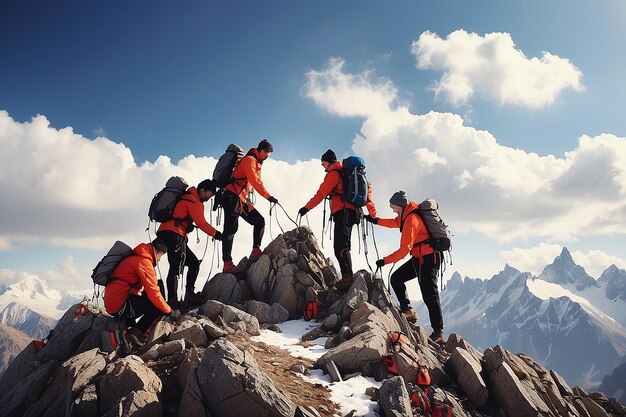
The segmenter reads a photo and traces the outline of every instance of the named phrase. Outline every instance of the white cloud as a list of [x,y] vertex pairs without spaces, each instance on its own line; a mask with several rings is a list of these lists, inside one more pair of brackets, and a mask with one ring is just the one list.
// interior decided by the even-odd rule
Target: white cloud
[[[492,134],[465,125],[461,117],[457,114],[432,112],[421,115],[411,114],[405,106],[393,104],[388,98],[396,95],[397,88],[387,80],[373,80],[365,75],[344,74],[343,65],[337,65],[335,59],[328,63],[334,70],[308,73],[316,80],[307,84],[305,95],[313,98],[319,106],[344,116],[356,91],[378,103],[384,102],[387,106],[372,106],[370,111],[359,113],[365,118],[360,132],[354,139],[353,150],[367,160],[368,178],[373,182],[375,201],[386,201],[393,191],[404,188],[414,200],[432,196],[440,201],[442,214],[455,233],[475,230],[501,242],[542,238],[567,242],[585,236],[611,233],[623,235],[626,222],[626,139],[608,134],[593,137],[581,136],[577,147],[560,158],[550,155],[540,155],[501,145]],[[416,163],[416,155],[430,163]],[[341,92],[333,86],[342,84]],[[339,109],[335,103],[344,103]]]
[[603,271],[607,269],[611,265],[615,265],[621,269],[626,269],[626,261],[620,258],[605,253],[605,252],[598,250],[591,250],[586,252],[578,251],[573,251],[571,254],[574,261],[579,265],[583,267],[588,274],[595,278],[599,278]]
[[537,109],[554,103],[561,93],[567,89],[583,92],[582,72],[567,59],[544,51],[541,57],[528,58],[514,43],[509,33],[489,33],[483,36],[460,30],[451,33],[444,39],[429,31],[422,33],[418,39],[412,43],[411,50],[417,60],[417,67],[421,69],[442,70],[443,74],[433,88],[437,96],[442,96],[456,105],[467,103],[473,95],[478,94],[497,101],[501,104],[513,104]]

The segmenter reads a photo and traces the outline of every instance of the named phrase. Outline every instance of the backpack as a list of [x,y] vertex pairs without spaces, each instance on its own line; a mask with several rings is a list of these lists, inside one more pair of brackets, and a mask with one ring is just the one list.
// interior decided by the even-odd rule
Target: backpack
[[[427,229],[429,234],[429,239],[421,242],[417,242],[415,245],[426,243],[430,244],[436,251],[442,252],[450,250],[451,244],[451,235],[448,227],[439,215],[437,211],[439,207],[437,201],[429,198],[420,203],[418,209],[414,210],[411,212],[419,215]],[[402,228],[401,224],[400,231]]]
[[452,411],[450,406],[448,404],[442,403],[438,403],[433,407],[431,416],[434,417],[453,417]]
[[355,156],[351,156],[342,160],[343,169],[342,171],[343,191],[342,198],[344,202],[351,204],[358,208],[365,206],[368,195],[368,185],[365,173],[365,162],[363,158]]
[[223,188],[230,183],[232,174],[238,162],[243,156],[243,149],[235,144],[230,144],[226,149],[224,154],[219,159],[213,172],[213,176],[212,178],[218,188]]
[[113,272],[120,262],[132,254],[132,249],[126,243],[117,240],[104,257],[100,261],[93,270],[91,277],[95,285],[105,286],[111,281]]
[[154,196],[149,208],[148,215],[151,220],[161,223],[172,219],[173,212],[176,204],[188,188],[188,184],[182,177],[172,176],[166,183],[165,187]]
[[306,303],[304,311],[304,319],[308,321],[312,319],[317,319],[319,316],[319,302],[317,301],[310,301]]
[[427,367],[425,362],[421,360],[418,360],[417,363],[418,366],[417,385],[422,388],[427,388],[431,383],[431,378],[429,374],[429,371]]
[[402,332],[398,331],[391,331],[393,332],[389,332],[390,344],[391,342],[392,347],[394,346],[398,346],[410,343],[408,339]]
[[420,388],[416,388],[412,393],[410,399],[413,404],[418,408],[423,415],[428,416],[430,415],[432,411],[431,404],[430,400],[425,390]]

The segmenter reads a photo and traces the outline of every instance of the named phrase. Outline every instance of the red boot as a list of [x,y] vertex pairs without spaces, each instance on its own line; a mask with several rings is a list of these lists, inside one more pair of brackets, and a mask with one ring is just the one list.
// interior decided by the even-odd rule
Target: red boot
[[254,247],[250,255],[250,259],[254,259],[260,257],[262,254],[262,252],[259,247]]
[[235,269],[235,265],[233,264],[232,260],[224,261],[223,272],[229,272],[234,270]]

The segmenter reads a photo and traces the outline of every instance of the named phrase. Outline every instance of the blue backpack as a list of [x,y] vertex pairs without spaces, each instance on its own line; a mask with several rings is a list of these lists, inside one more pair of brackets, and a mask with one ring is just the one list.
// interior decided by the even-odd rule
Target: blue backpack
[[343,170],[342,169],[343,190],[342,198],[344,202],[351,204],[358,208],[365,206],[368,195],[368,185],[365,172],[365,162],[363,158],[355,156],[351,156],[342,160]]

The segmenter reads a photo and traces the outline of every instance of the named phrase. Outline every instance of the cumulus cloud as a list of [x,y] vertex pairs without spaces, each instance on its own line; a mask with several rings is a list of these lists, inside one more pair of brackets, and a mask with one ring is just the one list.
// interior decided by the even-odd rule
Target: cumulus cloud
[[[510,250],[501,251],[501,257],[503,261],[516,268],[524,272],[530,272],[535,275],[539,275],[545,266],[552,263],[557,256],[561,253],[563,246],[556,244],[552,244],[542,243],[537,246],[529,248],[521,248],[515,247]],[[600,250],[590,250],[588,251],[572,251],[571,255],[575,263],[584,268],[589,275],[597,279],[609,266],[614,265],[622,269],[626,268],[626,261],[618,257],[610,255]]]
[[458,30],[451,33],[444,39],[429,31],[422,33],[418,39],[412,43],[411,50],[416,58],[418,68],[442,71],[444,75],[435,83],[433,88],[437,96],[441,96],[456,105],[466,104],[473,95],[478,94],[497,101],[501,104],[512,104],[537,109],[553,104],[562,92],[567,89],[578,91],[584,90],[581,71],[567,59],[544,51],[541,57],[528,58],[515,44],[509,33],[489,33],[482,36],[462,30]]
[[[626,221],[626,139],[608,134],[593,137],[581,136],[577,147],[560,158],[550,155],[541,155],[501,145],[490,132],[467,126],[459,115],[432,111],[421,115],[412,113],[404,106],[387,98],[397,96],[397,89],[389,80],[373,79],[366,74],[349,74],[334,58],[327,66],[333,70],[313,71],[308,75],[316,81],[307,83],[305,95],[314,99],[318,106],[344,116],[355,98],[354,91],[386,106],[375,106],[367,112],[358,112],[365,120],[353,143],[353,150],[367,160],[368,174],[374,185],[375,201],[385,201],[394,190],[403,189],[415,200],[432,197],[439,200],[442,214],[455,233],[474,230],[501,242],[542,238],[567,242],[585,236],[610,233],[623,234]],[[341,91],[335,88],[340,83]]]

